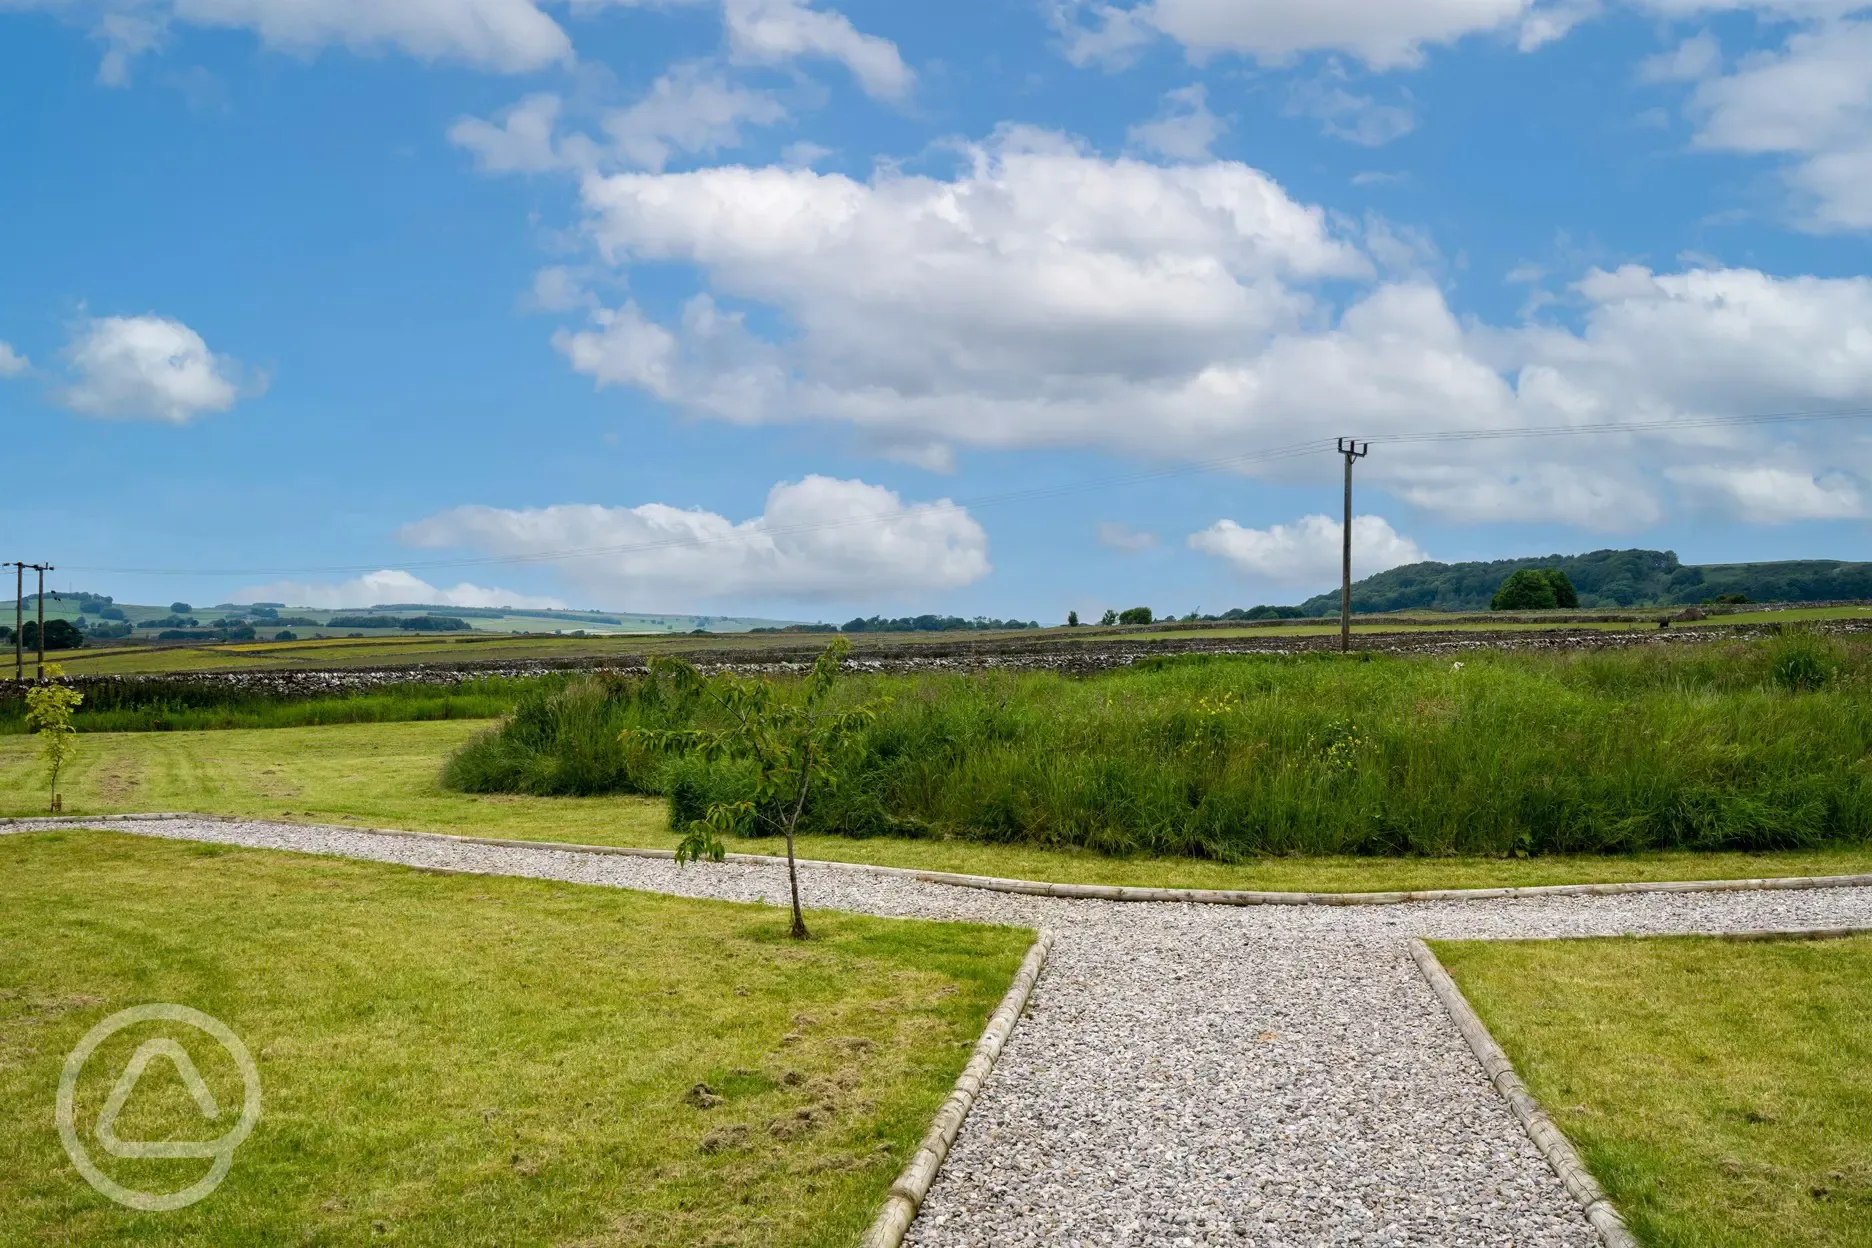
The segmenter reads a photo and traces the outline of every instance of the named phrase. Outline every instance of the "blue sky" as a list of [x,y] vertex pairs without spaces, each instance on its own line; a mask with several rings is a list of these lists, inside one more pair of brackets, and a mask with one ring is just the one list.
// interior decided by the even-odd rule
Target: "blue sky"
[[1256,453],[1350,432],[1378,443],[1360,469],[1360,567],[1633,545],[1675,548],[1687,561],[1865,556],[1872,462],[1863,420],[1388,445],[1411,432],[1623,424],[1872,407],[1872,10],[1843,0],[964,0],[942,5],[862,0],[0,0],[0,408],[14,467],[0,510],[6,556],[58,563],[57,583],[137,601],[520,602],[819,618],[929,610],[1050,620],[1139,602],[1176,612],[1298,600],[1336,579],[1338,462],[1329,452],[1256,463]]

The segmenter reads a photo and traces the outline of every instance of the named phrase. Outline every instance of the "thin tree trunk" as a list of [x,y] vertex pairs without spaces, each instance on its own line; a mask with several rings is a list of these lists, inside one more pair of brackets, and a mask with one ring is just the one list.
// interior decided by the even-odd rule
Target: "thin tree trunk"
[[792,920],[791,935],[793,939],[803,940],[808,938],[808,932],[804,922],[800,903],[794,847],[795,831],[803,809],[810,783],[810,744],[805,755],[800,788],[794,810],[786,825],[787,856],[792,906]]

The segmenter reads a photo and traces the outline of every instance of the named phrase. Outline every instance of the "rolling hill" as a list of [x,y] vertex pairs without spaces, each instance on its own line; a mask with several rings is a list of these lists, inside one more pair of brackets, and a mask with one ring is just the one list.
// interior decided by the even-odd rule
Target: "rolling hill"
[[[1803,602],[1872,599],[1872,563],[1812,560],[1700,565],[1683,565],[1674,552],[1632,549],[1466,563],[1425,562],[1397,567],[1353,583],[1352,606],[1355,614],[1420,609],[1460,611],[1486,611],[1497,587],[1510,573],[1523,568],[1556,568],[1566,573],[1578,592],[1581,608],[1696,604],[1739,593],[1752,602]],[[1334,615],[1340,607],[1337,589],[1306,600],[1301,606],[1308,616]]]

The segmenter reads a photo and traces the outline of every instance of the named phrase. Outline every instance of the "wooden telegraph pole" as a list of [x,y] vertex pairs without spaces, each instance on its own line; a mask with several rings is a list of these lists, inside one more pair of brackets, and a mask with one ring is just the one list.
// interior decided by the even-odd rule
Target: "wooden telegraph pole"
[[55,569],[50,565],[32,565],[38,573],[38,591],[37,614],[38,623],[36,680],[43,683],[44,679],[45,653],[45,615],[44,608],[45,588],[44,583],[45,573]]
[[23,601],[23,575],[25,570],[34,570],[38,573],[37,640],[37,678],[43,680],[45,641],[44,602],[44,575],[56,569],[52,566],[15,561],[1,566],[13,566],[16,570],[16,604],[14,638],[15,642],[15,683],[23,682],[23,626],[24,622]]
[[1352,528],[1353,522],[1353,466],[1355,461],[1369,454],[1369,442],[1361,443],[1354,439],[1340,438],[1337,443],[1338,452],[1344,457],[1344,507],[1341,611],[1341,651],[1346,654],[1350,648]]

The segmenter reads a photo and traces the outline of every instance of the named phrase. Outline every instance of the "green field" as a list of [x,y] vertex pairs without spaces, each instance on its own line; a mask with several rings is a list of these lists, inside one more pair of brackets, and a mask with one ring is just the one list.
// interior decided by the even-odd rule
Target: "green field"
[[1739,943],[1690,938],[1507,942],[1438,942],[1435,949],[1538,1100],[1573,1143],[1647,1248],[1867,1248],[1872,1238],[1872,936],[1847,941]]
[[[83,814],[177,809],[303,822],[346,823],[501,838],[673,849],[665,800],[638,796],[578,798],[464,794],[443,789],[438,781],[447,756],[490,724],[455,721],[260,730],[85,735],[64,785],[67,812]],[[1257,857],[1233,864],[1176,857],[1112,857],[1087,851],[945,840],[820,835],[801,838],[802,857],[1029,879],[1150,886],[1346,892],[1616,881],[1872,873],[1872,847],[1826,848],[1780,853],[1684,853],[1516,858]],[[45,810],[44,778],[29,737],[0,737],[0,816],[31,816]],[[736,841],[730,848],[755,854],[784,852],[778,839]]]
[[[367,635],[234,643],[126,641],[53,655],[72,676],[163,675],[206,671],[303,669],[530,661],[579,662],[636,660],[649,653],[724,652],[749,658],[794,657],[820,640],[812,635],[735,632],[758,621],[710,619],[708,636],[691,636],[687,628],[657,626],[652,621],[677,617],[643,617],[643,631],[593,628],[592,636],[571,636],[576,624],[558,624],[568,635],[526,635],[527,617],[510,618],[514,631],[488,631],[483,620],[470,620],[477,631],[464,634],[414,634],[374,630]],[[1278,645],[1283,639],[1312,644],[1338,633],[1336,620],[1308,620],[1273,623],[1166,623],[1145,627],[1058,627],[1007,633],[959,633],[857,634],[852,637],[857,654],[913,654],[922,647],[1134,644],[1146,648],[1163,645],[1250,642]],[[1352,631],[1357,638],[1409,638],[1440,634],[1531,634],[1561,629],[1606,633],[1654,633],[1664,609],[1632,609],[1611,620],[1604,611],[1517,614],[1497,619],[1485,615],[1415,612],[1357,617]],[[1713,613],[1704,621],[1673,623],[1673,629],[1696,630],[1872,619],[1872,607],[1817,607]]]
[[[270,622],[244,606],[192,604],[186,612],[176,613],[168,606],[114,603],[127,622],[139,630],[155,630],[159,621],[178,616],[197,619],[198,626],[207,627],[217,618],[247,618],[265,638],[285,626],[303,634],[328,627],[332,618],[366,616],[405,617],[422,615],[462,618],[474,631],[501,633],[569,633],[582,629],[597,634],[687,633],[695,630],[731,632],[790,623],[766,618],[542,609],[468,608],[416,604],[338,609],[287,607],[275,609],[279,618],[314,621],[311,625]],[[95,605],[85,610],[76,594],[56,599],[49,591],[44,607],[44,619],[106,623]],[[33,598],[24,604],[24,619],[38,620],[41,605]],[[14,622],[14,607],[0,608],[0,623],[10,628]],[[389,637],[409,635],[388,622],[380,633]],[[348,627],[336,631],[342,636],[358,630]],[[367,637],[379,630],[366,629]]]
[[[202,1245],[402,1243],[416,1245],[849,1245],[870,1220],[955,1079],[1032,937],[1017,930],[813,914],[814,941],[789,942],[784,915],[769,909],[502,877],[445,876],[380,865],[73,830],[0,838],[0,1243]],[[53,1127],[54,1094],[65,1055],[93,1024],[125,1007],[154,1001],[184,1003],[224,1021],[257,1059],[264,1111],[222,1186],[198,1205],[168,1213],[134,1214],[93,1193],[68,1161]],[[125,1139],[202,1139],[202,1116],[166,1063],[154,1063],[119,1121]],[[154,1033],[148,1025],[118,1034],[93,1056],[78,1087],[79,1123],[90,1123],[134,1046]],[[113,1160],[97,1150],[112,1178],[141,1190],[178,1191],[206,1171],[205,1161]],[[180,1033],[228,1118],[244,1100],[233,1065],[212,1042]],[[720,1102],[697,1105],[698,1083]]]

